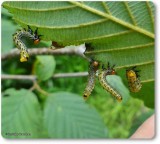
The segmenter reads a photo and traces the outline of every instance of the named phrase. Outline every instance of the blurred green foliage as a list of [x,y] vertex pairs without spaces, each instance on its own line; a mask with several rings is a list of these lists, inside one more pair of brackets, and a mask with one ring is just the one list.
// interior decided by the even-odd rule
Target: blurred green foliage
[[[43,113],[46,108],[46,101],[49,101],[47,97],[38,91],[29,92],[29,90],[33,85],[32,81],[22,80],[6,80],[2,80],[2,90],[4,102],[2,99],[2,111],[4,112],[2,118],[2,127],[5,132],[13,126],[6,126],[9,122],[15,126],[14,128],[20,131],[21,129],[20,125],[23,125],[23,128],[29,131],[35,130],[31,125],[37,124],[39,129],[37,129],[43,133],[36,135],[36,131],[33,137],[40,138],[51,138],[49,137],[63,138],[64,134],[63,127],[60,127],[56,129],[63,134],[59,136],[57,131],[57,136],[52,136],[52,129],[46,130],[48,129],[43,128],[43,120],[36,117],[38,108],[38,113]],[[87,102],[82,105],[84,106],[79,107],[79,112],[86,115],[91,110],[87,111],[85,107],[97,108],[96,109],[99,113],[97,115],[97,119],[102,119],[102,121],[98,123],[103,126],[103,122],[108,130],[108,136],[106,133],[105,137],[112,138],[127,138],[136,130],[139,125],[153,113],[154,111],[144,106],[143,101],[134,98],[130,98],[124,103],[119,103],[114,100],[100,85],[97,80],[95,88],[92,94]],[[83,91],[86,85],[86,77],[68,78],[62,78],[54,79],[50,78],[51,74],[50,73],[48,78],[44,77],[46,81],[41,81],[37,84],[45,91],[49,93],[54,93],[63,91],[78,94],[75,96],[75,100],[79,100],[79,96],[82,96]],[[88,63],[83,59],[79,57],[75,56],[69,56],[56,56],[55,57],[49,56],[54,63],[51,67],[53,67],[52,73],[77,72],[82,72],[88,70]],[[35,69],[36,60],[35,56],[30,58],[29,62],[23,64],[19,62],[19,57],[7,60],[2,62],[2,67],[1,74],[24,74],[29,75],[43,68],[37,67]],[[2,9],[2,48],[1,53],[3,54],[8,52],[14,47],[12,39],[12,35],[17,28],[17,24],[12,23],[11,16],[6,10]],[[53,101],[53,110],[51,104],[48,106],[46,111],[48,111],[46,123],[51,119],[56,124],[58,121],[57,117],[64,119],[63,115],[59,115],[54,117],[49,117],[55,109],[54,100]],[[16,107],[17,103],[22,103],[21,111],[17,111],[18,118],[17,116],[12,122],[11,117],[16,110],[12,109],[12,107]],[[32,112],[30,116],[27,121],[22,121],[28,113],[28,109],[32,109]],[[66,100],[67,105],[64,104],[67,108],[74,103],[74,98],[72,98],[70,103]],[[89,124],[90,119],[92,119],[92,115],[88,121],[88,127],[92,127],[92,120]],[[25,104],[23,104],[23,99],[21,95],[24,97],[28,97]],[[43,80],[43,74],[39,73],[39,77]],[[143,120],[139,120],[139,118],[144,116],[145,118]],[[103,131],[101,136],[100,134],[99,137],[104,137]],[[11,120],[7,123],[6,118]],[[83,137],[82,135],[79,135],[79,139]],[[26,91],[28,91],[29,95],[26,95]],[[94,137],[98,137],[96,133]],[[49,43],[44,45],[49,46]],[[85,109],[80,110],[81,107]],[[13,122],[16,121],[17,125]],[[11,136],[6,138],[12,138]],[[26,90],[21,90],[23,88]],[[18,106],[17,110],[20,108]],[[138,122],[138,124],[134,123]],[[11,89],[8,88],[15,88]]]

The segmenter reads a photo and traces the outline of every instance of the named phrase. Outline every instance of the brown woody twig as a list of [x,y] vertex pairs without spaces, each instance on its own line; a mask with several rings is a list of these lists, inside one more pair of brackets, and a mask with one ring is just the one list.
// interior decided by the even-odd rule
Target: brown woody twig
[[[1,77],[2,80],[8,79],[21,80],[29,80],[33,81],[37,79],[38,78],[34,75],[14,75],[2,74]],[[63,73],[55,74],[51,77],[54,78],[66,78],[71,77],[69,78],[78,77],[83,77],[88,75],[88,72],[78,72],[74,73]]]
[[[35,48],[29,49],[29,53],[31,56],[40,55],[77,55],[82,57],[88,60],[88,59],[84,54],[84,53],[86,49],[85,44],[81,44],[83,45],[75,46],[69,46],[62,48],[55,49],[47,48]],[[16,48],[14,49],[8,53],[6,54],[1,55],[1,60],[7,60],[7,59],[19,56],[19,52],[20,53],[18,49]]]

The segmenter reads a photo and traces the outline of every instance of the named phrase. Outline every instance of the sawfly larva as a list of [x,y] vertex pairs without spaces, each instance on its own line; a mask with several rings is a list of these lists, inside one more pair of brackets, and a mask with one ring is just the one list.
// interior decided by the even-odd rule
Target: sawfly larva
[[36,29],[34,33],[33,33],[32,29],[28,26],[28,30],[25,29],[19,30],[14,34],[13,33],[13,38],[14,42],[18,49],[20,49],[20,61],[23,62],[27,61],[29,58],[29,54],[26,46],[22,40],[22,37],[27,37],[33,40],[34,44],[38,44],[40,41],[40,36],[42,36],[37,34],[38,28]]
[[102,68],[102,69],[99,73],[98,75],[99,81],[102,87],[107,91],[113,96],[120,102],[122,101],[122,97],[116,90],[111,87],[113,86],[109,86],[111,85],[107,82],[106,77],[106,76],[111,75],[115,75],[115,73],[116,73],[114,69],[113,69],[115,65],[114,64],[111,68],[108,62],[108,68],[107,69],[103,67]]
[[96,71],[97,71],[99,66],[99,62],[97,61],[91,60],[89,65],[88,76],[88,81],[85,89],[83,94],[83,98],[86,100],[91,94],[92,90],[94,89],[96,78]]
[[128,82],[129,88],[131,92],[139,92],[142,86],[142,85],[139,78],[141,76],[137,73],[139,73],[139,70],[136,70],[136,66],[131,68],[130,68],[126,70],[126,75]]

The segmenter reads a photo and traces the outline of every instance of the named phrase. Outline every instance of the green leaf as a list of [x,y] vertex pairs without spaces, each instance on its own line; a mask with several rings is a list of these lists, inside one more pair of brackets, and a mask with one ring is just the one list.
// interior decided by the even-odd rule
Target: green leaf
[[105,126],[100,117],[100,116],[96,110],[87,104],[86,104],[82,98],[75,94],[63,92],[58,92],[60,93],[55,93],[50,95],[47,100],[46,103],[44,113],[44,124],[45,126],[48,130],[49,136],[53,138],[103,138],[107,137],[107,132]]
[[149,107],[153,109],[155,108],[154,102],[155,104],[155,98],[150,96],[154,95],[153,96],[155,95],[154,89],[156,88],[154,88],[155,86],[154,82],[146,82],[148,83],[143,83],[143,86],[141,90],[138,94],[132,94],[132,96],[139,99],[144,100],[144,104]]
[[2,30],[2,40],[1,38],[2,43],[2,47],[1,51],[3,55],[4,54],[8,52],[12,49],[13,45],[13,39],[12,34],[16,31],[17,27],[18,26],[13,25],[12,21],[9,21],[8,18],[8,12],[5,11],[5,9],[2,9],[2,24],[1,22]]
[[[90,43],[92,48],[87,48],[85,55],[89,57],[92,57],[97,60],[106,65],[108,61],[117,65],[116,69],[122,78],[125,83],[126,80],[125,69],[132,66],[137,66],[141,71],[141,78],[143,90],[139,93],[135,93],[136,97],[142,96],[140,98],[144,101],[147,106],[153,108],[155,103],[152,103],[154,100],[154,40],[155,36],[154,31],[154,16],[155,10],[153,2],[143,1],[129,1],[127,2],[123,1],[119,2],[115,1],[94,2],[82,1],[84,2],[72,1],[67,2],[4,2],[3,5],[6,8],[12,13],[15,20],[18,23],[23,27],[27,27],[28,24],[34,29],[38,26],[39,33],[43,35],[42,39],[45,40],[55,41],[64,45],[86,43]],[[149,90],[150,95],[147,94]],[[146,95],[148,96],[146,99]],[[147,101],[151,102],[149,103]]]
[[38,2],[35,1],[31,2],[4,2],[3,5],[6,8],[14,15],[14,19],[21,25],[24,26],[29,25],[33,27],[38,27],[40,33],[44,35],[43,38],[45,40],[53,40],[64,43],[68,42],[73,44],[78,41],[82,43],[88,41],[88,40],[92,41],[95,39],[101,39],[103,35],[103,37],[114,34],[115,35],[119,34],[126,32],[132,34],[137,32],[152,39],[154,36],[153,23],[154,19],[153,4],[148,2],[82,2],[84,3],[78,2]]
[[129,91],[123,83],[121,78],[119,76],[113,75],[108,76],[106,78],[107,82],[111,85],[113,89],[117,91],[122,97],[123,98],[122,103],[126,103],[130,97],[130,95]]
[[[154,81],[151,80],[152,74],[154,77],[154,68],[152,64],[151,68],[149,64],[147,65],[141,66],[140,68],[140,65],[137,69],[141,70],[140,73],[140,77],[141,75],[140,79],[142,84],[142,87],[140,91],[136,93],[134,93],[130,92],[130,95],[135,98],[137,98],[143,100],[145,105],[150,108],[154,109],[155,101],[155,96],[154,98],[155,92],[154,88],[155,86]],[[128,84],[125,74],[125,69],[123,69],[119,71],[118,74],[119,75],[123,78],[123,81],[126,86],[128,86]],[[145,80],[142,79],[147,79]],[[148,73],[148,77],[147,75]]]
[[41,136],[42,128],[41,124],[42,120],[42,114],[40,106],[36,97],[33,93],[27,90],[23,89],[22,89],[18,91],[14,89],[10,88],[12,89],[8,89],[3,93],[2,102],[2,130],[1,132],[3,137],[8,138],[37,138]]
[[35,70],[35,74],[37,75],[38,79],[42,80],[43,81],[47,80],[47,79],[51,78],[54,72],[56,64],[55,60],[53,56],[38,56],[36,57],[37,59],[34,66]]

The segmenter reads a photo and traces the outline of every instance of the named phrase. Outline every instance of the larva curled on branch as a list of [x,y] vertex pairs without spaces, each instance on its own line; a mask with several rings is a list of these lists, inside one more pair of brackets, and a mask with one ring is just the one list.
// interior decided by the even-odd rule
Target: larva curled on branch
[[33,32],[31,28],[28,26],[28,30],[24,29],[26,28],[17,31],[14,35],[13,33],[13,38],[14,42],[18,49],[20,49],[20,60],[21,62],[25,62],[28,61],[29,57],[29,54],[26,46],[22,40],[22,37],[26,37],[32,39],[34,43],[34,44],[38,44],[40,41],[40,36],[41,36],[43,35],[38,35],[37,30],[38,32],[38,28]]

